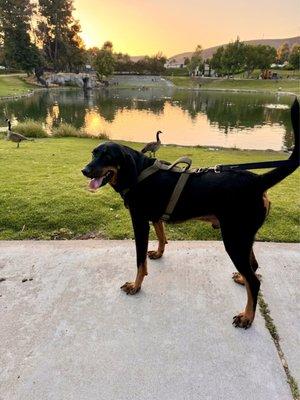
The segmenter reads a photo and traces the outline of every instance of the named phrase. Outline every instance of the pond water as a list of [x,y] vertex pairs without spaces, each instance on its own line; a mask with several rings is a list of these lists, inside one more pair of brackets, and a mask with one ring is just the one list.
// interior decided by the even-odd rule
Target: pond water
[[280,150],[293,144],[293,138],[289,108],[293,100],[292,96],[267,94],[207,92],[167,89],[149,89],[145,90],[131,89],[114,89],[93,91],[87,96],[80,90],[71,90],[61,89],[36,92],[32,97],[0,102],[0,117],[2,121],[8,116],[14,123],[30,118],[42,121],[50,132],[52,127],[64,122],[69,123],[91,135],[97,135],[104,132],[112,139],[118,139],[141,142],[147,142],[155,139],[156,130],[164,131],[161,137],[162,142],[168,144],[232,147],[247,149],[267,149]]

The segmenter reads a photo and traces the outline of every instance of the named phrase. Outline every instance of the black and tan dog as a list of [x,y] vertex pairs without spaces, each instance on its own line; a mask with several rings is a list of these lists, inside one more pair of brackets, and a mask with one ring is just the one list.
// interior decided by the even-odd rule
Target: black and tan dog
[[[236,282],[245,284],[247,291],[247,303],[244,311],[234,317],[234,325],[239,327],[248,328],[254,319],[260,282],[255,272],[259,268],[253,252],[253,245],[255,234],[262,225],[268,212],[269,204],[266,195],[266,191],[292,173],[299,165],[299,104],[296,100],[291,109],[292,123],[295,136],[295,146],[287,165],[279,167],[261,175],[254,174],[248,171],[230,171],[215,173],[212,169],[200,174],[192,174],[189,178],[169,221],[173,223],[191,219],[202,219],[211,220],[214,224],[219,223],[225,248],[238,271],[235,277]],[[108,183],[123,197],[125,204],[129,209],[131,215],[135,238],[137,259],[137,275],[134,282],[126,282],[121,288],[125,293],[133,295],[139,291],[147,271],[147,258],[149,227],[149,221],[153,223],[158,239],[158,247],[157,251],[148,252],[149,257],[154,259],[162,256],[166,242],[166,238],[161,217],[165,211],[171,195],[179,177],[179,172],[160,170],[138,184],[137,179],[140,173],[155,162],[155,158],[148,158],[141,153],[130,148],[111,142],[107,142],[94,149],[92,153],[94,159],[81,171],[85,176],[91,179],[90,186],[94,190]]]

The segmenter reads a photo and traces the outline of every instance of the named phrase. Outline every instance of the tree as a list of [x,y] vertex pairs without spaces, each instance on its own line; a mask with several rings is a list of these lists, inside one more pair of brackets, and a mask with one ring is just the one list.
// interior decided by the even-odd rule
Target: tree
[[154,74],[158,74],[162,73],[165,69],[164,65],[166,62],[167,58],[160,52],[155,55],[151,57],[146,57],[146,59],[148,62],[148,66],[149,72],[153,73]]
[[218,48],[216,52],[213,56],[210,63],[212,68],[215,69],[218,74],[224,74],[228,76],[244,70],[245,68],[246,57],[246,53],[245,44],[238,39],[234,42],[230,43],[226,46],[222,46]]
[[222,74],[224,73],[223,62],[223,57],[225,49],[224,46],[220,46],[217,50],[213,55],[210,61],[210,65],[218,74]]
[[197,46],[189,61],[186,65],[190,73],[194,73],[197,68],[198,70],[203,67],[202,50],[202,49],[201,45],[197,45]]
[[258,51],[257,46],[249,45],[245,45],[245,53],[244,51],[245,59],[245,68],[247,72],[247,76],[249,77],[253,71],[257,66],[258,55]]
[[0,0],[0,26],[3,56],[6,66],[10,68],[16,68],[24,70],[29,73],[38,65],[41,63],[41,55],[39,50],[36,45],[31,42],[31,36],[30,38],[31,28],[30,23],[34,14],[35,9],[29,0]]
[[164,64],[165,65],[167,58],[160,52],[153,56],[146,56],[142,58],[136,62],[135,63],[131,61],[131,70],[137,73],[143,74],[144,73],[155,74],[155,75],[163,73],[165,70]]
[[85,62],[84,54],[84,46],[79,34],[81,29],[79,22],[73,18],[73,13],[74,9],[73,4],[73,0],[39,0],[39,9],[41,18],[38,24],[37,35],[44,52],[49,65],[53,67],[56,71],[63,70],[77,71]]
[[289,57],[289,64],[295,69],[300,69],[300,46],[299,44],[295,44],[293,47]]
[[184,66],[185,66],[189,65],[190,61],[190,58],[189,57],[185,57],[184,60]]
[[114,72],[115,61],[113,53],[113,44],[108,41],[104,43],[104,44],[100,50],[95,57],[93,65],[97,72],[99,78],[102,80],[104,76],[106,77],[110,75]]
[[284,43],[278,48],[277,53],[277,58],[278,62],[284,63],[284,62],[288,61],[290,53],[290,48],[288,43]]
[[222,61],[224,72],[229,76],[244,70],[245,62],[245,44],[239,40],[239,38],[237,38],[237,40],[234,42],[228,44],[225,49],[222,57]]
[[262,72],[265,71],[270,68],[270,65],[275,62],[276,58],[276,50],[275,48],[268,45],[257,45],[257,53],[256,68],[259,68]]
[[133,70],[133,66],[134,64],[131,60],[130,56],[127,54],[120,53],[116,53],[114,54],[115,64],[115,70],[121,72],[125,72],[123,71],[130,72]]
[[276,49],[268,45],[245,45],[244,51],[245,61],[245,68],[249,76],[254,69],[257,68],[261,70],[262,72],[270,68],[270,65],[275,61],[276,57]]

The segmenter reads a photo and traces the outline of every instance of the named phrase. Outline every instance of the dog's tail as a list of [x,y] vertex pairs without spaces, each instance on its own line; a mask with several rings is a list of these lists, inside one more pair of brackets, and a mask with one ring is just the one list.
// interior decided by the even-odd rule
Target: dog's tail
[[299,103],[296,97],[291,109],[291,116],[292,124],[294,135],[294,148],[291,155],[288,160],[286,164],[278,167],[260,176],[261,183],[263,191],[265,191],[270,188],[284,179],[297,169],[300,164],[300,129],[299,124],[300,120],[299,113]]

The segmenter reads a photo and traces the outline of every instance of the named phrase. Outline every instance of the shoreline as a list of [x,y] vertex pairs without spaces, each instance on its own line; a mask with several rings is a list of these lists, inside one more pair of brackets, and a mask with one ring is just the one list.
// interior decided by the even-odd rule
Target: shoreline
[[[261,90],[253,89],[234,89],[212,88],[202,88],[184,87],[174,86],[173,88],[177,90],[181,90],[195,92],[211,92],[234,93],[240,93],[263,94],[271,94],[278,95],[280,94],[286,96],[300,96],[297,92],[281,91]],[[54,87],[50,88],[41,88],[35,89],[27,93],[20,94],[16,95],[4,96],[0,96],[0,101],[5,100],[17,100],[19,99],[33,96],[36,92],[49,90],[53,89],[55,90],[59,89],[62,90],[79,89],[81,88],[63,87],[65,88],[59,87]],[[112,89],[116,90],[135,89],[139,89],[141,86],[131,86],[127,87],[115,87],[105,88],[106,91]],[[149,86],[148,89],[164,88],[163,86],[159,87],[152,86],[154,87]],[[98,88],[96,89],[92,89],[92,91],[101,91],[103,88]]]
[[285,91],[264,90],[262,89],[233,89],[227,88],[229,89],[219,88],[202,88],[192,87],[188,88],[183,86],[175,86],[176,89],[183,90],[187,90],[203,92],[211,91],[212,92],[216,91],[218,92],[239,93],[245,93],[266,94],[274,94],[279,95],[277,94],[288,95],[293,95],[297,96],[300,95],[295,92]]
[[[161,148],[175,148],[179,149],[206,150],[213,152],[223,151],[226,152],[241,152],[262,153],[266,154],[271,153],[275,155],[284,155],[289,156],[290,152],[283,149],[275,150],[270,148],[264,149],[242,148],[234,147],[230,147],[211,145],[202,145],[167,143],[161,144]],[[100,139],[95,136],[91,135],[81,136],[70,136],[64,137],[58,136],[48,135],[48,137],[34,138],[36,142],[45,140],[58,140],[63,139],[70,140],[74,139],[83,140],[97,140],[101,142],[110,141],[116,142],[120,144],[136,146],[134,145],[144,145],[147,143],[143,141],[140,142],[135,140],[134,141],[119,139],[114,139],[110,138],[106,140]],[[0,127],[0,140],[2,134],[8,130],[6,126]]]
[[[300,79],[299,81],[299,91],[281,90],[276,90],[261,88],[254,89],[240,88],[207,87],[185,86],[178,86],[171,81],[167,81],[172,85],[155,85],[129,84],[121,84],[117,86],[112,85],[106,88],[98,87],[100,88],[93,88],[91,91],[111,90],[120,90],[131,89],[133,90],[142,89],[146,90],[151,89],[171,89],[183,91],[200,92],[211,92],[234,93],[268,94],[290,96],[295,96],[300,97]],[[22,98],[30,97],[36,93],[36,92],[48,90],[83,90],[78,87],[67,86],[61,87],[63,86],[51,87],[47,88],[36,85],[36,87],[32,86],[32,89],[28,89],[29,91],[24,93],[0,96],[0,100],[16,100]]]

